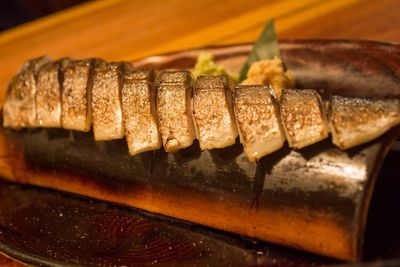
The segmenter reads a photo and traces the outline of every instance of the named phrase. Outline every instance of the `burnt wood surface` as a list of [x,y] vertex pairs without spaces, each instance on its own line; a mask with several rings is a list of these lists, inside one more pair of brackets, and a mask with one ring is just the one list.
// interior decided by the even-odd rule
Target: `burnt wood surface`
[[[133,209],[118,207],[70,194],[35,187],[0,181],[0,251],[23,262],[48,266],[103,266],[107,265],[146,266],[169,266],[173,265],[186,266],[203,266],[208,264],[212,266],[297,266],[342,265],[342,263],[264,242],[245,239],[234,235],[182,222]],[[364,253],[364,261],[368,263],[396,258],[400,258],[400,212],[399,208],[400,202],[397,190],[400,186],[398,162],[400,161],[400,152],[394,150],[388,154],[377,182],[368,220]],[[377,266],[396,266],[396,261],[392,260]],[[0,262],[9,263],[6,259]]]

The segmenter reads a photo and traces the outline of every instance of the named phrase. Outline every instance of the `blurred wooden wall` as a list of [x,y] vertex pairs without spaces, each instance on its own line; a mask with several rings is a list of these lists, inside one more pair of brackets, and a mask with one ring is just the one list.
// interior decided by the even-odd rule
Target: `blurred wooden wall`
[[7,29],[32,20],[73,6],[89,0],[14,0],[10,1],[6,0],[7,1],[0,1],[0,31]]

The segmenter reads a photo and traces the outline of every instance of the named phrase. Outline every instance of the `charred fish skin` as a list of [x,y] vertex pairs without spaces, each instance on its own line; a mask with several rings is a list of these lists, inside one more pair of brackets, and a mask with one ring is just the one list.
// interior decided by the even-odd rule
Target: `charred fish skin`
[[5,103],[3,109],[3,123],[4,127],[16,128],[16,129],[28,127],[39,127],[36,117],[36,104],[35,97],[37,89],[36,82],[36,76],[40,68],[45,64],[51,61],[50,57],[45,56],[26,61],[18,73],[13,77],[8,86]]
[[124,68],[122,91],[122,99],[123,121],[124,127],[126,134],[126,138],[130,155],[134,155],[143,152],[155,150],[161,148],[161,139],[158,128],[157,121],[156,106],[155,101],[156,101],[154,81],[154,72],[149,69],[135,69],[127,64]]
[[312,89],[284,89],[280,101],[280,105],[282,120],[289,146],[295,149],[300,149],[318,142],[328,137],[329,133],[328,122],[326,116],[326,112],[324,111],[321,98],[317,91]]
[[232,83],[228,77],[224,75],[219,75],[215,76],[199,76],[196,81],[193,96],[193,114],[197,136],[201,150],[219,148],[223,148],[234,144],[238,133],[232,107],[232,93],[233,87]]
[[157,87],[157,113],[159,129],[161,134],[163,145],[166,152],[174,152],[190,146],[196,137],[193,122],[191,106],[193,79],[189,71],[165,71],[158,74]]
[[65,129],[81,131],[86,132],[90,131],[92,122],[91,109],[91,96],[93,80],[93,70],[94,60],[90,59],[82,60],[72,61],[63,69],[62,96],[61,123],[61,127]]
[[115,62],[108,63],[103,61],[97,61],[94,67],[92,94],[92,101],[91,105],[92,111],[93,127],[94,139],[97,141],[103,141],[116,139],[120,139],[124,137],[124,131],[122,118],[121,95],[122,74],[121,71],[121,63]]
[[347,149],[370,141],[378,137],[390,129],[400,123],[400,99],[395,98],[389,99],[372,99],[354,98],[339,96],[333,96],[330,102],[329,119],[329,123],[332,135],[332,142],[341,149]]
[[286,140],[284,131],[281,125],[278,104],[271,92],[272,88],[265,85],[239,85],[235,87],[234,100],[234,111],[241,142],[244,146],[244,150],[249,160],[254,162],[271,153],[281,148]]
[[62,82],[61,75],[62,69],[68,65],[69,59],[65,58],[56,61],[47,63],[42,66],[37,75],[37,90],[35,98],[36,103],[37,115],[37,122],[40,127],[57,128],[61,128],[61,108],[62,88],[61,86]]

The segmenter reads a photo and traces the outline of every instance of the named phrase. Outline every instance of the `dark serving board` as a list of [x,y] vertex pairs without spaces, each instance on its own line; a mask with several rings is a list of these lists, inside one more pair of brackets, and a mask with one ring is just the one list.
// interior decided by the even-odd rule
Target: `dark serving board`
[[[134,209],[119,207],[73,195],[31,186],[21,185],[0,180],[0,251],[9,256],[29,264],[48,266],[169,266],[289,266],[343,265],[336,261],[259,241],[256,242],[223,232],[158,216]],[[400,151],[391,151],[385,161],[378,179],[368,219],[364,252],[366,263],[377,262],[377,266],[400,266],[400,198],[398,192],[400,185],[399,173]],[[388,260],[398,258],[398,261]]]
[[[358,259],[364,250],[364,260],[388,259],[400,257],[399,227],[400,222],[399,199],[397,195],[400,156],[398,151],[390,151],[380,174],[370,210],[364,245],[363,232],[372,191],[377,173],[386,153],[400,131],[399,126],[378,140],[345,153],[338,151],[327,141],[297,153],[286,148],[262,162],[266,180],[261,183],[241,170],[254,168],[241,158],[240,146],[214,152],[183,152],[196,158],[201,155],[199,163],[205,163],[210,159],[234,168],[239,176],[233,177],[215,176],[196,175],[196,180],[171,168],[170,163],[187,165],[180,156],[166,157],[161,150],[154,173],[147,177],[147,163],[152,162],[147,154],[130,159],[122,141],[95,144],[90,136],[58,130],[35,130],[19,133],[0,129],[0,175],[7,180],[47,187],[107,200],[115,203],[142,208],[166,215],[175,215],[188,221],[200,222],[217,228],[245,234],[251,233],[250,229],[235,231],[234,227],[246,225],[246,220],[253,220],[254,225],[273,227],[259,232],[276,242],[349,260]],[[322,264],[338,264],[332,260],[215,230],[205,227],[151,214],[135,209],[118,207],[69,194],[4,181],[0,183],[0,251],[24,262],[53,266],[141,266],[145,265],[214,266],[306,266]],[[400,49],[398,45],[368,42],[324,41],[297,41],[280,43],[283,58],[287,67],[296,78],[297,87],[325,88],[320,91],[326,98],[333,94],[338,94],[377,97],[400,97]],[[325,178],[315,169],[317,176],[303,179],[302,174],[291,168],[291,164],[305,164],[304,159],[321,159],[320,167],[325,167],[324,159],[335,165],[332,155],[345,166],[361,168],[367,164],[369,170],[360,183],[337,173]],[[146,58],[133,63],[137,66],[165,68],[192,68],[198,51],[193,50]],[[235,71],[239,68],[249,50],[249,45],[207,49],[214,53],[218,62]],[[317,235],[308,237],[303,230],[289,225],[300,222]],[[274,172],[272,166],[290,171],[291,179]],[[283,219],[278,226],[271,225],[266,214]],[[89,156],[95,150],[98,157],[111,157],[109,165],[104,161]],[[351,189],[358,185],[363,189],[343,196],[343,189]],[[321,179],[321,191],[315,191],[312,179]],[[318,223],[321,218],[335,227],[319,228]],[[235,217],[233,212],[249,212],[249,217]],[[71,169],[80,171],[74,176],[63,175]],[[121,169],[125,162],[132,162],[134,167]],[[279,235],[274,235],[274,226],[286,239],[279,239]],[[331,240],[317,236],[320,230]],[[328,247],[339,244],[338,251]],[[283,182],[291,186],[290,190],[285,189]],[[212,210],[220,207],[221,215]],[[292,186],[297,183],[300,187],[298,191]],[[342,238],[334,233],[346,233]],[[317,239],[315,244],[305,243]],[[328,182],[331,177],[336,183]],[[257,201],[253,207],[254,195]],[[292,231],[286,235],[285,230]]]

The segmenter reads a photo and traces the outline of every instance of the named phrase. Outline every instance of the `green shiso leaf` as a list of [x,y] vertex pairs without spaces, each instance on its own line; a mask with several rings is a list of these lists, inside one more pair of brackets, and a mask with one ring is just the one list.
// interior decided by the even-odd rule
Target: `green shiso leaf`
[[247,60],[243,66],[240,72],[239,81],[241,82],[247,78],[247,74],[250,67],[252,63],[262,60],[267,59],[280,58],[280,54],[273,18],[267,24],[263,31],[261,33],[258,39],[254,45],[249,55]]

